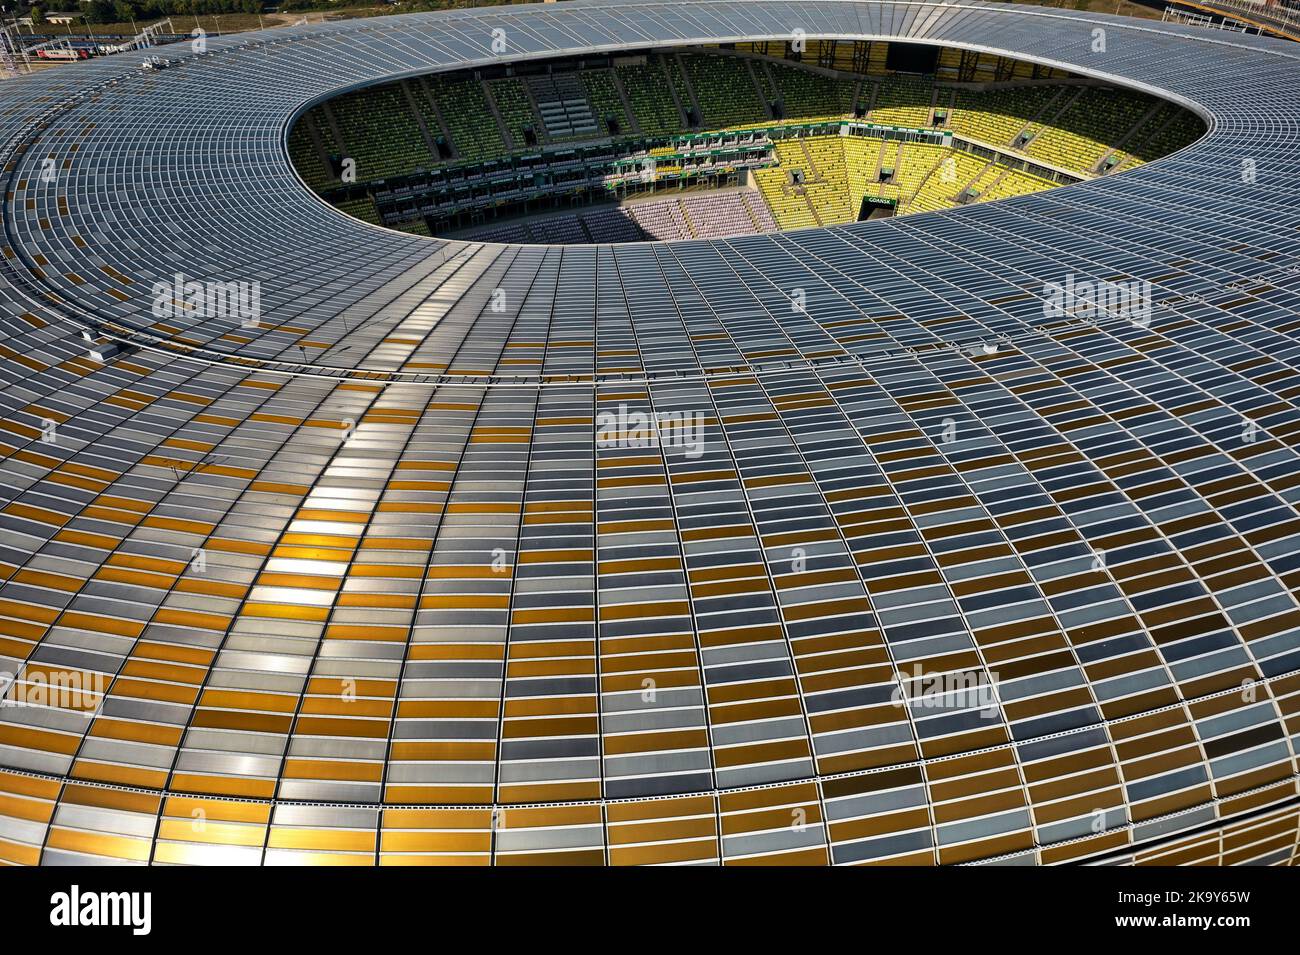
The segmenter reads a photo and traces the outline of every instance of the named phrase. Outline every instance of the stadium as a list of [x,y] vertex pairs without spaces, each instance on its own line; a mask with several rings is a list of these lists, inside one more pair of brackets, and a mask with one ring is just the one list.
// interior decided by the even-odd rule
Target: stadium
[[22,865],[1290,865],[1300,850],[1300,341],[1300,70],[1289,42],[1164,23],[999,3],[818,0],[582,1],[375,18],[227,36],[76,63],[0,84],[4,217],[0,526],[0,861]]

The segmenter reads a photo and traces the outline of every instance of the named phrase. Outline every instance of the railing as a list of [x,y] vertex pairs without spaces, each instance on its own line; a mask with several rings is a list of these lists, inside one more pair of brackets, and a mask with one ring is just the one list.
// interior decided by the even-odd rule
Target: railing
[[[1252,27],[1259,32],[1269,31],[1292,39],[1300,40],[1300,12],[1289,7],[1245,0],[1190,0],[1186,5],[1218,15],[1227,20],[1216,24],[1212,17],[1185,12],[1173,6],[1167,7],[1162,20],[1186,23],[1213,28],[1243,32]],[[1233,19],[1239,14],[1244,20]]]
[[1212,0],[1206,5],[1216,8],[1222,8],[1248,14],[1256,19],[1276,24],[1284,29],[1300,34],[1300,14],[1290,8],[1279,5],[1267,5],[1263,2],[1254,3],[1249,0]]
[[[419,216],[432,207],[440,218],[527,198],[538,198],[575,191],[610,189],[665,177],[665,167],[681,167],[667,175],[673,179],[714,175],[720,170],[763,167],[773,164],[772,144],[779,139],[816,135],[863,136],[949,146],[955,137],[947,130],[891,126],[847,119],[804,123],[772,123],[708,133],[684,133],[662,137],[645,137],[600,145],[548,149],[530,157],[509,157],[484,163],[466,163],[401,177],[327,189],[320,194],[329,202],[372,197],[385,222],[397,222]],[[667,148],[668,152],[654,154],[654,150]]]
[[158,21],[146,27],[129,42],[129,49],[142,49],[152,47],[162,35],[174,35],[174,29],[171,18]]

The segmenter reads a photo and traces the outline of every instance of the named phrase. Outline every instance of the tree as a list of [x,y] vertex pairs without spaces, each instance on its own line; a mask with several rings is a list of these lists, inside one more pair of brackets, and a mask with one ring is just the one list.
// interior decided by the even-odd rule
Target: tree
[[41,7],[33,6],[30,10],[31,23],[33,27],[44,26],[46,22],[44,12]]
[[85,8],[86,19],[91,23],[102,24],[111,22],[114,14],[112,5],[106,0],[92,0]]

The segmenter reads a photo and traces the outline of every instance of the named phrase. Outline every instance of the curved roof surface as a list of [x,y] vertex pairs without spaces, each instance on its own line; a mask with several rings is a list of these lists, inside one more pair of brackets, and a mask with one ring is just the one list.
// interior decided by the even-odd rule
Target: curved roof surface
[[[203,861],[368,860],[400,854],[488,861],[1051,861],[1128,852],[1190,830],[1276,811],[1294,833],[1300,656],[1297,376],[1300,89],[1295,47],[1281,41],[999,3],[584,2],[372,19],[207,40],[207,52],[160,48],[173,66],[146,73],[133,53],[57,69],[0,85],[4,210],[0,657],[30,685],[48,672],[82,673],[104,692],[95,713],[21,704],[0,709],[0,783],[35,809],[0,821],[6,859]],[[896,220],[720,241],[542,248],[430,240],[366,226],[322,204],[293,173],[284,144],[291,120],[314,101],[388,78],[516,58],[792,35],[900,40],[1006,52],[1171,97],[1203,114],[1211,129],[1196,145],[1130,172],[1022,198]],[[1050,288],[1072,282],[1146,282],[1143,318],[1045,311]],[[235,296],[217,309],[181,305],[189,281]],[[640,439],[644,419],[677,414],[682,426],[661,444]],[[231,825],[212,837],[185,834],[197,805]],[[117,354],[93,361],[82,330]]]

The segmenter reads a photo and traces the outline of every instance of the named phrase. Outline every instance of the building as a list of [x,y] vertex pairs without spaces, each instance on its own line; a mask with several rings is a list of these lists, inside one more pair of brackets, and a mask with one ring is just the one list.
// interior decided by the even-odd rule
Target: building
[[[12,862],[838,863],[1293,862],[1297,850],[1300,657],[1297,330],[1300,90],[1291,46],[1264,38],[1036,8],[773,0],[672,4],[597,1],[322,24],[169,47],[163,70],[112,56],[0,85],[8,208],[0,354],[0,668],[11,673],[0,717],[0,857]],[[945,145],[936,112],[964,112],[917,63],[934,45],[972,54],[946,63],[992,94],[1023,83],[995,77],[999,59],[1030,63],[1030,81],[1203,123],[1185,145],[1113,174],[1085,160],[1073,184],[959,203],[960,168],[942,207],[895,218],[798,228],[821,207],[817,143],[793,136],[774,202],[802,200],[790,230],[667,242],[505,243],[411,235],[346,215],[307,187],[314,154],[322,193],[357,159],[360,207],[408,165],[389,148],[494,161],[495,140],[476,141],[422,76],[667,50],[673,141],[774,74],[784,101],[808,71],[741,57],[743,73],[712,69],[727,44],[797,45],[843,41],[875,100],[848,102],[822,130],[895,128],[868,165],[875,185],[904,178],[903,144]],[[1039,168],[1068,166],[1088,131],[1052,126],[1041,105],[984,163],[1019,163],[1052,128]],[[485,94],[476,129],[510,130],[551,100],[512,106],[508,85]],[[313,109],[367,89],[366,110]],[[486,180],[477,172],[454,183],[467,207]],[[886,108],[925,122],[871,123]],[[413,124],[419,141],[376,134]]]

